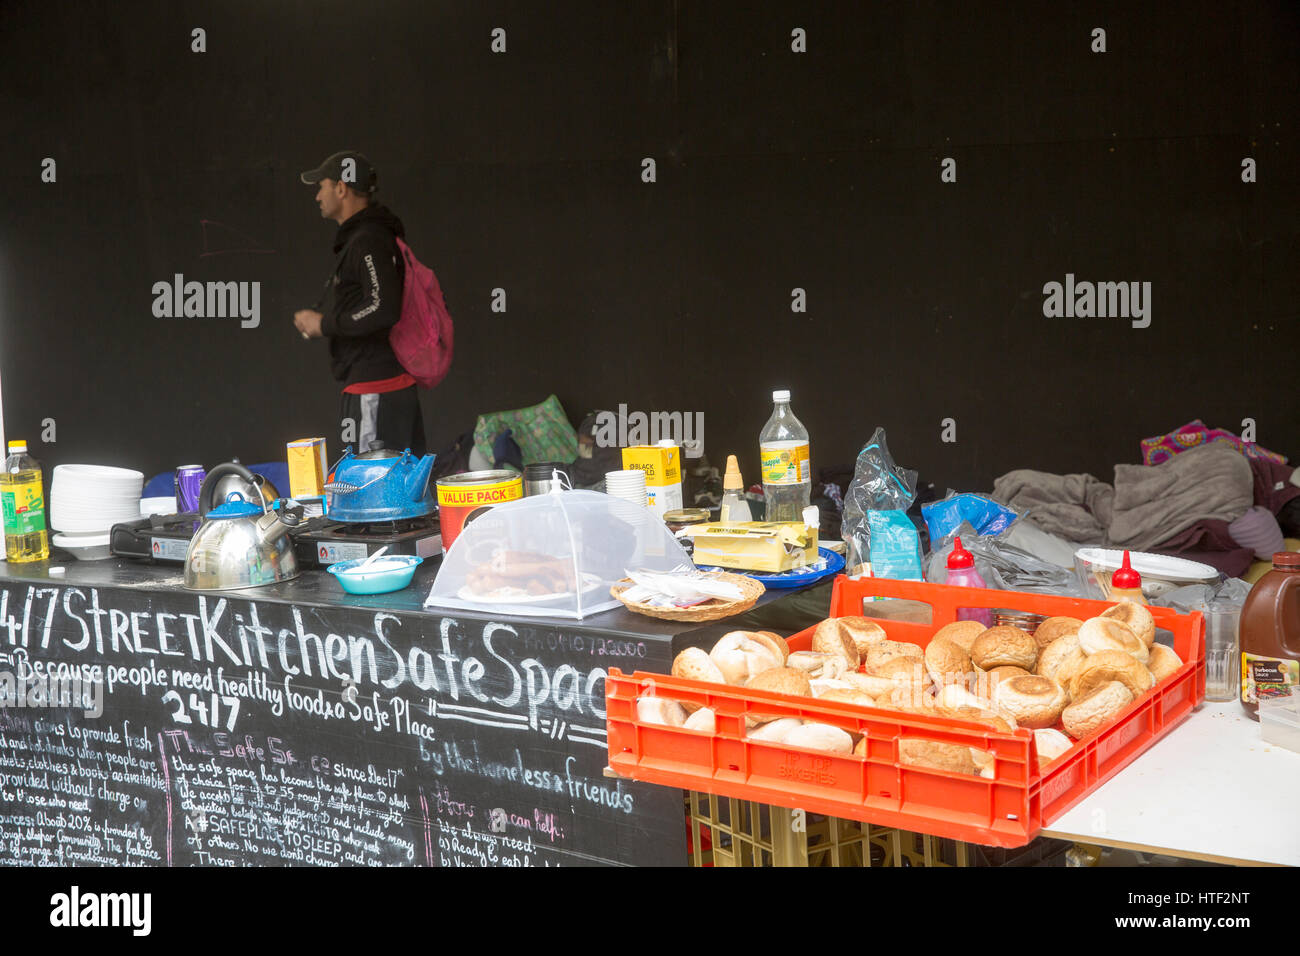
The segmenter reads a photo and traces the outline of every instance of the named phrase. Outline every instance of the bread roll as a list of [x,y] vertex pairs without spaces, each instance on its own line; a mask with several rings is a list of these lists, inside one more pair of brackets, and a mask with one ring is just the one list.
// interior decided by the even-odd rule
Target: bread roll
[[787,664],[790,653],[788,644],[784,638],[771,631],[756,631],[748,633],[751,639],[762,643],[770,649],[775,656],[779,656],[782,665]]
[[1161,644],[1156,643],[1150,646],[1148,668],[1156,682],[1160,683],[1170,677],[1182,666],[1183,662],[1173,650]]
[[852,704],[865,707],[875,707],[875,701],[873,697],[855,688],[847,688],[843,689],[830,689],[818,697],[819,700]]
[[888,679],[896,684],[901,683],[913,683],[924,686],[930,682],[923,659],[915,657],[898,657],[888,661],[873,670],[872,676]]
[[845,671],[847,664],[841,656],[812,651],[800,651],[791,653],[785,665],[805,671],[812,677],[836,677]]
[[877,669],[891,661],[901,657],[915,658],[922,663],[924,659],[924,651],[920,646],[912,643],[890,641],[886,640],[871,645],[862,661],[868,673],[876,673]]
[[722,684],[726,683],[725,676],[705,651],[700,648],[688,648],[677,655],[673,662],[671,672],[672,676],[682,678]]
[[710,733],[716,733],[716,714],[711,708],[701,707],[688,717],[684,722],[684,726],[689,729]]
[[1068,702],[1067,693],[1063,687],[1050,678],[1036,675],[1013,676],[997,685],[994,698],[997,705],[1014,715],[1019,725],[1032,729],[1048,728],[1056,723]]
[[932,711],[936,705],[936,700],[932,692],[922,684],[908,682],[897,685],[887,698],[877,698],[877,706],[886,706],[890,709],[916,710]]
[[1034,734],[1039,769],[1043,768],[1049,765],[1073,747],[1073,741],[1063,733],[1054,729],[1035,729]]
[[855,642],[841,628],[837,619],[831,618],[818,623],[811,641],[811,650],[836,655],[844,659],[849,668],[856,669],[860,662],[860,657]]
[[974,775],[978,773],[970,747],[960,744],[950,744],[919,738],[901,738],[898,743],[899,760],[901,764],[930,768],[949,772]]
[[764,642],[752,640],[747,632],[736,631],[726,634],[716,643],[708,656],[722,673],[727,683],[733,685],[742,685],[749,679],[764,670],[782,665],[778,655]]
[[993,752],[974,748],[970,748],[972,759],[976,768],[976,772],[981,776],[991,778],[995,778],[995,756]]
[[1126,685],[1119,681],[1109,681],[1098,685],[1079,697],[1063,711],[1061,719],[1066,732],[1077,739],[1087,737],[1115,720],[1118,716],[1133,700],[1134,696]]
[[936,693],[936,698],[940,706],[951,707],[969,707],[985,709],[991,709],[993,705],[991,699],[982,697],[963,686],[955,685],[948,685],[939,689]]
[[637,719],[644,723],[653,723],[671,726],[683,726],[686,720],[686,713],[679,703],[671,699],[658,697],[642,697],[637,700]]
[[950,707],[942,705],[936,708],[937,713],[944,717],[977,723],[1003,733],[1011,733],[1016,729],[1017,725],[1014,719],[1004,712],[999,712],[991,709],[966,706]]
[[1079,702],[1098,686],[1114,681],[1123,683],[1135,699],[1144,696],[1155,684],[1154,678],[1146,666],[1123,651],[1105,650],[1088,656],[1076,667],[1070,678],[1069,692],[1072,701]]
[[851,686],[873,697],[886,696],[892,692],[896,685],[891,679],[861,673],[854,671],[843,673],[840,679],[846,682]]
[[987,629],[979,621],[957,621],[944,626],[935,632],[932,639],[941,638],[951,641],[959,646],[969,655],[974,640]]
[[786,745],[845,754],[851,753],[853,749],[853,739],[846,731],[828,724],[811,722],[792,729],[783,735],[782,743]]
[[972,673],[972,664],[969,654],[953,641],[937,636],[932,638],[924,652],[924,660],[931,680],[937,685],[964,683],[968,674]]
[[1000,665],[989,670],[980,676],[974,688],[974,692],[979,696],[987,697],[991,699],[995,697],[996,687],[1002,682],[1012,677],[1025,676],[1031,673],[1024,668],[1012,665]]
[[819,697],[832,690],[848,690],[855,689],[855,685],[842,678],[829,679],[825,678],[814,678],[810,680],[811,696]]
[[842,632],[854,642],[860,657],[865,654],[867,648],[871,645],[888,639],[888,635],[882,625],[875,620],[862,616],[845,616],[836,619]]
[[1038,626],[1033,635],[1041,650],[1062,637],[1071,634],[1076,634],[1084,621],[1077,618],[1068,616],[1054,616],[1046,619]]
[[1156,642],[1156,630],[1154,618],[1147,607],[1129,599],[1124,599],[1102,613],[1101,617],[1117,620],[1127,625],[1149,649]]
[[1120,621],[1102,617],[1086,620],[1078,634],[1081,647],[1085,653],[1091,655],[1103,650],[1122,650],[1144,664],[1148,660],[1149,654],[1147,647],[1127,625]]
[[812,690],[809,677],[805,672],[794,668],[781,666],[767,669],[751,677],[744,686],[748,689],[760,690],[796,696],[811,696]]
[[1005,665],[1017,666],[1028,670],[1034,668],[1038,655],[1038,644],[1030,634],[1018,628],[1010,626],[999,626],[985,630],[972,644],[971,657],[974,663],[986,670]]
[[747,731],[747,735],[749,739],[778,743],[783,742],[786,734],[792,730],[802,725],[803,721],[798,718],[779,718]]
[[1064,684],[1065,682],[1058,674],[1058,670],[1069,660],[1081,660],[1085,655],[1080,645],[1078,631],[1061,636],[1041,650],[1035,673],[1042,676],[1055,679]]

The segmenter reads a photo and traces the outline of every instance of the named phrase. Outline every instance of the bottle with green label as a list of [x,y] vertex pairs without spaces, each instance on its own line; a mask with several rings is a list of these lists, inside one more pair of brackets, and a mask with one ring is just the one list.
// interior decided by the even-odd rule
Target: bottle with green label
[[42,473],[39,463],[28,454],[26,442],[21,439],[8,442],[9,455],[0,474],[0,508],[3,512],[6,561],[20,563],[47,560],[49,555]]
[[808,431],[790,409],[790,391],[777,390],[772,393],[774,405],[773,413],[760,433],[760,456],[765,505],[764,521],[803,523],[803,509],[810,505],[811,475]]

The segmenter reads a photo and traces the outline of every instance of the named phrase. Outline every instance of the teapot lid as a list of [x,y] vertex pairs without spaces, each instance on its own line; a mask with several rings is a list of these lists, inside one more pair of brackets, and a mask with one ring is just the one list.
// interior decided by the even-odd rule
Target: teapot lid
[[230,492],[224,503],[208,511],[205,517],[210,518],[236,518],[260,515],[264,512],[262,508],[247,501],[240,492]]
[[368,450],[355,456],[358,459],[363,460],[386,459],[402,457],[402,453],[386,448],[383,441],[378,439],[370,441]]

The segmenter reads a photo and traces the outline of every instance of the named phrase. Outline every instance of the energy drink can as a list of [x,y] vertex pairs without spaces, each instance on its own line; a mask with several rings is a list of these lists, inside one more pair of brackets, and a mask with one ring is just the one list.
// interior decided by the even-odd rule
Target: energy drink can
[[199,504],[199,494],[207,473],[201,464],[181,465],[176,469],[174,479],[175,498],[178,513],[183,514],[197,512]]

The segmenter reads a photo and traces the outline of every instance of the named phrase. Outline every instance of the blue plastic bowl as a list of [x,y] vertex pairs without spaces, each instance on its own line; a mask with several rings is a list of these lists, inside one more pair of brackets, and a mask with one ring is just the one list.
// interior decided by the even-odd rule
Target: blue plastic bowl
[[361,595],[389,593],[405,588],[411,583],[415,570],[424,558],[416,556],[400,555],[384,555],[377,559],[372,569],[358,570],[364,559],[339,562],[329,566],[327,570],[335,576],[346,593]]

